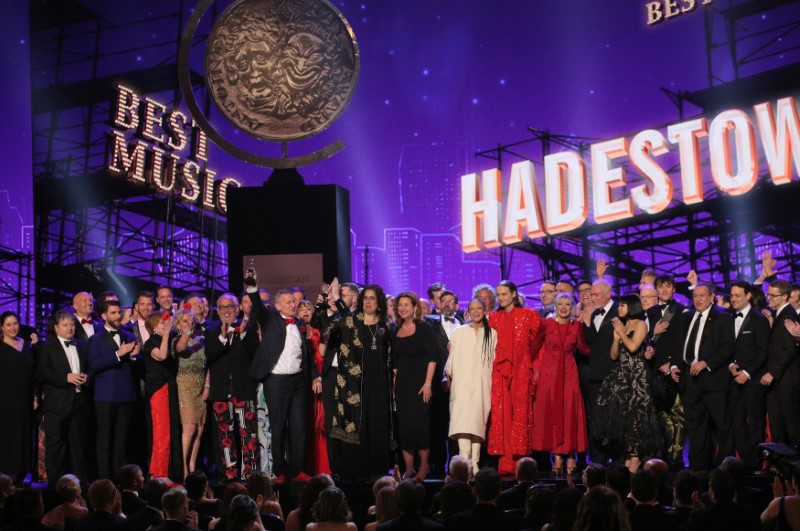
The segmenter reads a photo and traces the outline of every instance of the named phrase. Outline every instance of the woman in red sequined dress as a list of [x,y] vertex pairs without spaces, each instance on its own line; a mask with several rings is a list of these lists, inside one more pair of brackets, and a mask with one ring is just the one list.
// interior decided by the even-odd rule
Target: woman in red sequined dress
[[[307,459],[306,458],[307,468],[311,475],[324,474],[331,474],[327,451],[327,438],[321,394],[314,394],[310,401],[311,413],[309,417],[313,423],[311,427],[311,436],[308,440]],[[325,349],[325,345],[320,342],[321,335],[319,330],[311,326],[310,322],[314,312],[314,307],[311,302],[304,300],[298,305],[297,315],[305,324],[301,325],[300,330],[304,333],[309,347],[313,355],[314,362],[319,373],[321,375]]]

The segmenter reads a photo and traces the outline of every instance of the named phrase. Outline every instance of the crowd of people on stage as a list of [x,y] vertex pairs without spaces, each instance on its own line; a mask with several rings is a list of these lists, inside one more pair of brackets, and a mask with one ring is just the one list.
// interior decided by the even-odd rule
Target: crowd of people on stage
[[800,287],[775,277],[776,261],[766,251],[759,278],[718,287],[690,271],[687,290],[679,294],[675,277],[644,270],[637,292],[615,296],[600,259],[596,279],[543,281],[533,308],[512,281],[477,285],[465,302],[439,282],[428,286],[426,300],[410,290],[391,296],[375,283],[362,287],[334,279],[310,297],[298,287],[270,293],[258,287],[255,271],[247,270],[243,294],[224,293],[211,303],[200,293],[189,293],[179,302],[169,286],[139,293],[130,308],[123,307],[114,292],[76,293],[70,306],[51,315],[44,340],[22,330],[18,316],[10,311],[0,314],[0,399],[5,436],[0,437],[0,471],[19,481],[28,473],[55,486],[67,478],[111,480],[131,462],[167,486],[185,482],[201,469],[225,483],[245,482],[258,474],[280,483],[328,473],[336,480],[373,480],[393,470],[400,480],[445,477],[450,456],[460,455],[475,474],[488,463],[502,475],[514,475],[521,458],[532,457],[566,476],[588,465],[622,466],[635,475],[650,459],[662,459],[670,470],[710,471],[736,453],[747,471],[758,472],[764,467],[759,444],[767,440],[792,446],[800,444]]

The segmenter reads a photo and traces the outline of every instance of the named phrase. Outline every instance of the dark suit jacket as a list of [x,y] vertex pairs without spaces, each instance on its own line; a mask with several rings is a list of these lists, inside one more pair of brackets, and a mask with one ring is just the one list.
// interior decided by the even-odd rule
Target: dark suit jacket
[[629,517],[632,531],[672,531],[674,528],[669,520],[665,516],[666,511],[664,507],[657,505],[653,506],[649,505],[636,505],[629,513]]
[[734,342],[734,362],[738,364],[740,370],[744,370],[752,377],[744,386],[750,387],[755,386],[760,386],[759,380],[766,370],[770,337],[770,326],[767,318],[751,306],[741,325],[740,331]]
[[519,483],[501,492],[496,501],[498,507],[504,510],[521,509],[525,509],[526,505],[526,498],[528,490],[533,484],[532,482],[525,482],[523,483]]
[[[120,359],[115,355],[118,348],[114,339],[104,327],[102,332],[98,333],[89,340],[88,358],[89,369],[95,378],[94,387],[95,391],[94,396],[95,401],[126,403],[138,401],[138,387],[136,377],[143,362],[140,356],[133,358],[128,354]],[[136,341],[133,334],[124,330],[119,330],[121,343],[128,343]]]
[[150,526],[154,526],[163,522],[163,518],[161,512],[154,508],[149,506],[146,506],[134,515],[130,516],[128,520],[130,521],[136,531],[146,531]]
[[693,531],[749,531],[761,529],[760,516],[754,507],[734,503],[718,503],[693,511],[688,521],[687,529]]
[[[681,324],[682,334],[673,351],[672,364],[678,366],[681,372],[679,383],[679,389],[684,390],[687,378],[692,378],[696,386],[703,392],[723,391],[727,389],[731,381],[729,369],[729,365],[733,358],[734,330],[733,318],[725,311],[720,309],[715,306],[711,306],[703,330],[698,351],[697,361],[705,361],[709,367],[696,376],[691,376],[689,372],[690,366],[683,361],[684,348],[695,313],[694,308],[682,314]],[[693,354],[693,347],[689,346],[688,350],[690,358]]]
[[137,513],[146,507],[147,501],[131,492],[122,491],[121,493],[122,510],[125,515],[129,517]]
[[242,340],[240,333],[234,332],[229,345],[225,345],[220,339],[221,322],[208,329],[205,334],[205,354],[207,359],[210,375],[209,401],[227,401],[229,389],[231,394],[240,400],[255,400],[257,382],[250,376],[249,371],[258,342],[257,335],[248,331]]
[[490,529],[494,531],[515,531],[521,529],[523,523],[522,519],[507,513],[495,505],[481,503],[475,505],[471,510],[456,514],[449,521],[447,527],[449,529],[461,531],[484,531]]
[[401,514],[399,517],[380,524],[377,528],[378,531],[426,531],[441,530],[445,529],[444,525],[432,520],[425,518],[418,514],[414,515]]
[[[72,313],[73,320],[75,327],[75,337],[82,340],[86,341],[90,338],[81,324],[79,319]],[[94,333],[96,334],[104,329],[104,325],[102,321],[93,320],[92,324],[94,328]]]
[[79,519],[75,520],[75,531],[134,531],[131,523],[126,519],[120,516],[114,515],[105,511],[95,510],[88,515]]
[[[261,301],[256,291],[248,294],[252,303],[251,318],[248,325],[248,334],[257,334],[256,325],[260,326],[262,339],[256,350],[249,372],[252,377],[259,381],[271,374],[275,367],[285,346],[287,325],[279,312],[270,308],[266,308]],[[315,379],[319,376],[309,348],[304,339],[301,343],[302,354],[301,371]],[[299,326],[297,322],[292,326]],[[303,334],[299,335],[303,338]]]
[[593,322],[595,314],[593,312],[589,326],[584,325],[584,336],[587,342],[590,346],[589,379],[593,381],[602,381],[609,373],[614,363],[611,359],[610,354],[610,350],[613,339],[613,327],[610,320],[618,316],[617,304],[615,301],[609,310],[604,316],[599,331],[595,329]]
[[773,322],[768,354],[767,371],[779,382],[786,375],[796,382],[800,375],[798,368],[800,360],[797,355],[797,347],[793,337],[786,328],[785,324],[786,320],[798,321],[797,313],[791,305],[787,305],[778,315]]
[[[654,356],[651,362],[656,369],[666,363],[672,363],[671,356],[674,350],[674,345],[679,342],[682,330],[680,326],[682,314],[686,308],[683,304],[673,299],[662,317],[661,307],[657,305],[647,310],[646,312],[649,325],[649,337],[654,350]],[[655,334],[655,330],[657,323],[662,320],[671,324],[662,334]]]
[[[67,382],[67,376],[71,371],[65,348],[59,339],[46,341],[39,346],[35,372],[36,378],[43,386],[43,392],[45,397],[44,406],[44,411],[49,414],[64,416],[68,415],[72,409],[76,394],[76,387]],[[80,365],[80,372],[88,373],[88,346],[86,342],[79,339],[75,339]],[[82,392],[90,392],[84,385]]]

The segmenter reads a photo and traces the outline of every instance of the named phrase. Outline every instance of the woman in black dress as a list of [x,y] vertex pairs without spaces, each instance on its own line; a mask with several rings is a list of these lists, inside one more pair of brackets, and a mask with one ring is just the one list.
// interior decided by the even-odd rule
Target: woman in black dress
[[418,296],[413,292],[403,292],[397,296],[397,327],[392,339],[392,349],[393,371],[395,376],[394,389],[398,422],[398,437],[405,464],[404,479],[414,476],[414,452],[419,452],[420,466],[415,478],[419,481],[423,481],[427,475],[430,443],[430,411],[432,392],[432,382],[437,360],[436,341],[433,329],[423,320]]
[[32,333],[30,342],[18,337],[20,327],[17,315],[13,312],[8,311],[0,315],[0,324],[2,328],[2,341],[0,345],[0,422],[3,434],[0,438],[0,471],[8,474],[17,479],[21,479],[32,469],[33,435],[32,429],[33,411],[38,405],[34,396],[33,374],[34,370],[34,363],[31,345],[36,343],[36,336]]
[[355,478],[368,478],[385,475],[388,469],[389,450],[394,449],[391,426],[390,391],[390,334],[386,319],[387,304],[383,289],[377,285],[368,285],[360,293],[355,313],[332,323],[327,331],[327,353],[338,352],[337,384],[334,391],[337,407],[333,414],[331,436],[343,442],[340,447],[341,472]]

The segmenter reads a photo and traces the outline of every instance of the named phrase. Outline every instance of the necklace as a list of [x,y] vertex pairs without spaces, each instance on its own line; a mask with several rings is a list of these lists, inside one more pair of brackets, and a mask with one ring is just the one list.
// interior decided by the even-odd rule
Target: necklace
[[409,330],[413,329],[414,325],[413,324],[410,326],[406,323],[404,323],[401,325],[403,329]]
[[[366,325],[369,332],[372,337],[371,345],[370,349],[374,351],[378,349],[377,342],[377,335],[378,325],[376,322],[374,325],[370,325]],[[373,334],[372,327],[374,326],[375,327],[375,331]]]

